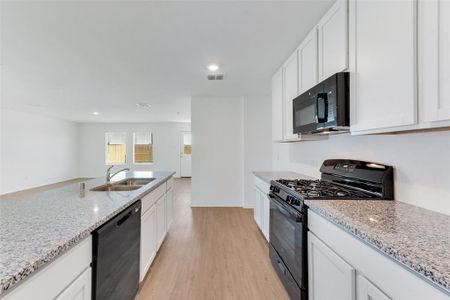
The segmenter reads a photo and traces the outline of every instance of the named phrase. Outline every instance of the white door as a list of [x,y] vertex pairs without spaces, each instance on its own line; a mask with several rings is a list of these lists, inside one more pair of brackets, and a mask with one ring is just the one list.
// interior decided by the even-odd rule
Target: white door
[[192,137],[191,132],[181,132],[180,145],[180,176],[183,177],[191,177],[191,165],[192,143]]
[[283,139],[283,79],[283,69],[281,68],[272,76],[272,140],[275,142],[282,141]]
[[293,99],[298,96],[298,60],[297,51],[295,51],[287,61],[283,67],[283,73],[284,77],[283,81],[284,91],[284,140],[293,140],[299,137],[293,133]]
[[55,300],[87,300],[91,299],[91,277],[92,269],[88,268],[69,285]]
[[343,71],[348,68],[348,23],[347,0],[338,0],[330,9],[318,24],[319,48],[319,79],[321,81],[338,72]]
[[416,93],[417,80],[416,71],[416,17],[414,0],[407,0],[403,1],[359,1],[352,3],[350,16],[352,37],[352,59],[354,59],[354,72],[351,83],[352,93],[352,105],[351,128],[352,132],[400,126],[412,125],[416,123],[417,98]]
[[327,300],[331,299],[338,300],[354,300],[356,296],[355,277],[355,269],[347,263],[317,238],[312,233],[308,232],[308,256],[309,278],[309,300]]
[[157,246],[157,230],[156,209],[156,205],[154,205],[142,215],[141,220],[141,253],[140,280],[143,280],[156,254]]
[[370,282],[364,277],[362,275],[358,275],[357,278],[357,300],[389,300],[391,299],[387,296],[379,289]]
[[450,120],[450,19],[450,1],[444,0],[429,1],[427,0],[420,0],[419,6],[419,81],[420,121],[429,122]]

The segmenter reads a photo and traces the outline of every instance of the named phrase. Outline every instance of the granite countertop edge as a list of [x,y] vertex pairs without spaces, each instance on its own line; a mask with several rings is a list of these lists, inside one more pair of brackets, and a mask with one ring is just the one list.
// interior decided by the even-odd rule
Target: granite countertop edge
[[[48,264],[52,262],[89,236],[93,231],[107,222],[129,206],[146,195],[154,190],[161,185],[169,180],[176,172],[168,171],[162,172],[152,172],[158,174],[165,174],[144,186],[140,192],[134,196],[127,202],[116,209],[100,220],[96,222],[87,228],[81,230],[79,233],[55,247],[49,252],[44,253],[40,258],[31,262],[22,268],[24,269],[14,274],[1,278],[0,283],[0,297],[3,297],[5,293],[9,292],[25,279],[27,279],[37,271],[48,265]],[[121,181],[132,177],[134,176],[127,176],[119,181]],[[7,201],[14,201],[14,199],[10,200],[4,200]]]
[[[448,295],[450,295],[450,278],[443,276],[435,276],[431,266],[424,266],[407,258],[401,253],[384,244],[358,228],[359,227],[353,226],[344,220],[336,216],[325,208],[314,205],[314,201],[310,201],[306,200],[305,203],[308,207],[310,209],[346,232],[350,234],[380,253],[421,278]],[[269,184],[271,180],[279,179],[276,177],[289,179],[296,178],[311,178],[309,176],[289,171],[278,171],[274,172],[266,171],[256,171],[252,173],[260,179]]]

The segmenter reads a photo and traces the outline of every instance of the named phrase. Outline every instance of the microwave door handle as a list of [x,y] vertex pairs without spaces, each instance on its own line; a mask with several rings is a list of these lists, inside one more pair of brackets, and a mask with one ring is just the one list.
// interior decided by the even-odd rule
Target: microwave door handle
[[[327,121],[328,117],[328,98],[326,93],[318,93],[316,101],[316,123],[322,123]],[[323,101],[323,107],[324,109],[323,114],[323,118],[319,117],[319,113],[320,101]]]

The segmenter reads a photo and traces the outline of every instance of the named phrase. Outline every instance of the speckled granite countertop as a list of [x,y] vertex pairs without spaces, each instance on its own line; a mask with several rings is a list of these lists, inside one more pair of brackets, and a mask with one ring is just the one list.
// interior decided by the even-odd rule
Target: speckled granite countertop
[[[305,200],[306,204],[310,209],[361,240],[408,269],[414,271],[415,273],[450,295],[450,216],[407,204],[397,201],[375,200],[368,201],[362,200]],[[292,172],[254,172],[255,176],[269,183],[273,180],[281,178],[311,178],[311,177]]]
[[98,192],[88,191],[92,188],[106,183],[104,178],[95,179],[86,181],[86,191],[84,195],[80,194],[79,184],[73,184],[28,196],[9,200],[0,200],[0,297],[6,291],[14,286],[88,236],[94,230],[112,218],[128,206],[166,181],[172,176],[174,172],[125,172],[116,176],[112,182],[120,181],[129,178],[156,178],[152,182],[137,190],[122,192]]

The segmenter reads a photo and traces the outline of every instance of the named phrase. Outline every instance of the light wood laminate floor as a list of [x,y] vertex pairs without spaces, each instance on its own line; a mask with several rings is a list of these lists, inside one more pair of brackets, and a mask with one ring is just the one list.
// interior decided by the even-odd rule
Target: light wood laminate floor
[[253,220],[253,210],[238,208],[190,208],[191,186],[190,179],[176,179],[174,186],[174,198],[175,214],[172,226],[149,272],[143,282],[137,299],[194,299],[198,300],[207,299],[289,299],[281,283],[271,265],[268,255],[268,245]]

